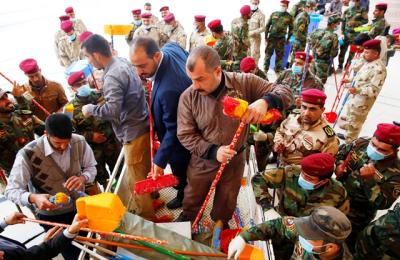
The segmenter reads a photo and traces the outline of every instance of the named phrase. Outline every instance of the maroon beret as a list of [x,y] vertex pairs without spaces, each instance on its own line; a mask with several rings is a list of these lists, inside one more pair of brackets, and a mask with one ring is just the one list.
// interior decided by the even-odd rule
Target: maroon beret
[[175,21],[175,17],[173,13],[171,13],[167,15],[162,19],[167,23],[169,23],[173,21],[174,19]]
[[133,15],[140,15],[141,13],[141,9],[135,9],[131,11]]
[[72,86],[77,83],[85,79],[85,75],[83,71],[77,71],[70,74],[70,76],[68,78],[68,83],[71,87]]
[[252,70],[254,70],[257,66],[254,58],[250,57],[246,57],[242,59],[240,63],[240,71],[243,72],[247,73],[251,71]]
[[195,15],[194,18],[196,22],[205,22],[206,16],[202,15]]
[[369,41],[364,42],[362,46],[365,48],[363,49],[371,49],[380,50],[381,46],[381,41],[376,39],[370,39],[372,40],[367,40]]
[[307,103],[320,105],[324,105],[327,97],[325,93],[323,91],[316,89],[306,89],[308,90],[304,90],[301,94],[302,98],[302,101]]
[[86,31],[84,32],[79,35],[79,39],[80,43],[82,43],[92,35],[93,35],[93,33],[89,31]]
[[387,10],[387,6],[389,6],[385,3],[379,3],[375,5],[375,8],[381,11],[385,11]]
[[70,16],[66,15],[61,15],[63,16],[59,16],[60,21],[62,22],[63,21],[70,20]]
[[148,13],[143,13],[141,16],[141,18],[151,18],[152,17],[152,13],[146,12]]
[[303,172],[308,175],[312,176],[323,177],[329,177],[333,174],[335,163],[335,158],[332,154],[328,153],[316,153],[307,156],[302,159],[300,163],[301,165],[302,172]]
[[73,7],[68,7],[65,9],[65,13],[67,14],[74,13]]
[[60,28],[66,33],[68,33],[73,30],[73,22],[69,20],[61,22],[61,24]]
[[[301,52],[299,51],[295,53],[295,58],[300,59],[304,61],[306,60],[307,54],[306,52]],[[313,57],[310,53],[308,56],[308,62],[311,62],[313,59]]]
[[160,11],[160,12],[169,10],[169,7],[168,6],[165,6],[161,7],[159,11]]
[[26,74],[31,74],[35,73],[39,71],[39,68],[36,60],[31,58],[30,58],[22,61],[19,65],[20,69]]
[[281,0],[280,3],[286,4],[288,6],[290,1],[286,0]]
[[375,137],[380,141],[391,145],[400,146],[400,127],[396,125],[392,124],[385,123],[377,124],[377,128],[374,134]]
[[222,20],[217,19],[215,20],[213,20],[208,23],[208,27],[212,32],[213,30],[214,29],[215,29],[221,26],[222,26],[221,21]]
[[251,7],[248,5],[244,5],[240,10],[241,15],[244,16],[249,15],[251,12]]

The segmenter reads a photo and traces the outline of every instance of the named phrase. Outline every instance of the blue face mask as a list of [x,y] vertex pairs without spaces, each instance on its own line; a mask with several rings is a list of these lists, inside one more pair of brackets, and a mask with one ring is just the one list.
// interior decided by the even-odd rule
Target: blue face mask
[[78,96],[83,97],[88,97],[90,94],[92,90],[88,84],[86,84],[78,88],[77,93]]
[[301,236],[299,234],[299,242],[301,246],[307,253],[314,254],[322,254],[326,252],[327,251],[321,252],[315,252],[316,247],[317,248],[321,248],[326,246],[327,245],[319,246],[314,246],[307,240]]
[[292,72],[294,75],[298,75],[302,74],[302,67],[300,66],[298,66],[294,64],[292,66]]
[[134,25],[139,26],[143,23],[142,22],[141,20],[134,20],[133,23]]
[[69,41],[73,42],[74,41],[75,41],[77,37],[75,33],[69,36]]
[[315,184],[308,181],[303,178],[301,174],[300,175],[298,179],[298,183],[300,187],[306,190],[314,190],[316,185]]
[[372,160],[377,161],[384,159],[386,156],[380,152],[376,150],[376,149],[370,142],[367,148],[367,153],[368,157]]

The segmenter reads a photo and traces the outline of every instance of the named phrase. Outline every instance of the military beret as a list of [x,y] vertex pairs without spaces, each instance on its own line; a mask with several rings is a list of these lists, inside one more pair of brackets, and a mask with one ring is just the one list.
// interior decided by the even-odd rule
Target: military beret
[[73,7],[68,7],[65,9],[65,13],[67,14],[74,13],[74,11]]
[[63,139],[70,139],[72,136],[72,132],[73,128],[71,119],[65,114],[60,113],[56,113],[48,116],[45,122],[45,128],[47,132],[50,136],[54,136]]
[[60,28],[66,33],[67,33],[71,32],[74,28],[73,27],[73,22],[69,20],[61,22]]
[[215,20],[213,20],[208,23],[208,27],[211,31],[216,32],[222,31],[223,29],[223,27],[221,23],[221,20],[217,19]]
[[329,153],[317,153],[306,156],[302,159],[300,163],[301,164],[301,168],[304,173],[311,176],[322,177],[329,177],[333,174],[335,162],[335,160],[334,156]]
[[242,16],[246,16],[250,14],[251,12],[251,7],[248,5],[243,5],[245,6],[241,7],[240,12]]
[[196,22],[205,22],[206,16],[202,15],[195,15],[194,18]]
[[[295,58],[300,59],[304,61],[306,60],[307,54],[306,52],[299,52],[299,51],[295,53]],[[310,54],[308,54],[308,62],[311,62],[313,60],[313,56]]]
[[324,105],[327,97],[326,95],[323,91],[316,89],[306,89],[308,90],[304,90],[301,94],[302,98],[302,101],[308,103],[313,104]]
[[71,87],[72,86],[77,83],[85,79],[85,75],[83,71],[78,71],[71,73],[68,78],[68,83]]
[[338,23],[342,21],[340,17],[336,15],[332,15],[334,16],[329,16],[328,20],[327,24],[328,22],[328,25],[334,23]]
[[143,13],[141,16],[141,18],[151,18],[152,17],[152,13],[146,12],[148,13]]
[[374,134],[374,135],[379,141],[392,145],[396,146],[400,146],[400,126],[399,126],[392,124],[385,123],[377,124],[377,128]]
[[168,6],[165,6],[161,7],[159,11],[160,11],[160,12],[169,10],[169,7]]
[[392,34],[400,34],[400,27],[398,28],[393,29]]
[[247,73],[251,71],[252,70],[254,70],[257,66],[254,58],[250,57],[246,57],[242,59],[240,63],[240,71],[243,72]]
[[66,15],[61,15],[63,16],[59,16],[59,20],[62,22],[63,21],[70,20],[70,16]]
[[173,13],[171,13],[167,15],[163,18],[166,23],[169,23],[173,21],[174,19],[175,21],[175,17]]
[[86,31],[84,32],[79,35],[79,39],[80,43],[82,43],[92,35],[93,35],[93,33],[89,31]]
[[281,0],[280,3],[286,4],[288,6],[290,1],[286,0]]
[[310,216],[297,218],[293,219],[296,229],[301,237],[305,238],[307,240],[323,240],[327,242],[336,243],[342,243],[348,237],[352,230],[351,223],[344,213],[337,209],[333,207],[329,206],[321,206],[313,210]]
[[375,5],[375,7],[376,9],[381,11],[385,11],[387,10],[387,6],[389,6],[385,3],[379,3]]
[[141,9],[135,9],[131,11],[133,15],[140,15],[141,13]]
[[39,71],[39,68],[36,60],[34,59],[29,58],[22,61],[19,65],[20,69],[26,74],[31,74],[35,73]]
[[372,39],[370,40],[369,40],[363,43],[362,45],[364,48],[365,49],[371,49],[380,50],[381,48],[381,41],[376,39]]

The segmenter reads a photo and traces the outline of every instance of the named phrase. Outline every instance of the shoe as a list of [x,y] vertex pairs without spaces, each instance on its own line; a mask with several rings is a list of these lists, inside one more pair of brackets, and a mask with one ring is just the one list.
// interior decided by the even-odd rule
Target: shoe
[[179,217],[175,219],[174,222],[185,222],[191,220],[186,216],[185,216],[183,212],[178,216]]
[[338,133],[336,134],[339,139],[344,140],[346,139],[344,134],[342,133]]
[[261,199],[263,200],[259,201],[259,205],[260,205],[264,212],[274,207],[272,206],[271,202],[267,199]]
[[393,124],[399,126],[400,126],[400,121],[393,121]]
[[175,198],[169,202],[167,204],[167,208],[170,209],[176,209],[182,207],[182,199],[177,197]]

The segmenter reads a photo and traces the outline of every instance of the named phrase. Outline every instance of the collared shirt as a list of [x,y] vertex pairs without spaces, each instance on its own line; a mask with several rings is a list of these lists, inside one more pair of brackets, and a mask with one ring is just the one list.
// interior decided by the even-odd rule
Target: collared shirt
[[[14,202],[24,206],[30,205],[29,200],[29,195],[31,194],[27,189],[31,176],[30,164],[22,155],[20,150],[17,155],[12,169],[10,173],[9,181],[6,189],[8,194],[7,197]],[[85,178],[87,183],[93,182],[97,174],[96,167],[96,161],[92,150],[89,145],[86,143],[85,153],[81,154],[80,158],[82,169],[82,174]],[[53,149],[48,141],[47,137],[43,136],[44,140],[44,152],[46,157],[51,156],[61,169],[66,172],[69,168],[70,162],[70,145],[62,154]]]
[[164,56],[163,52],[161,50],[161,58],[159,63],[157,67],[157,69],[152,77],[149,78],[150,81],[154,82],[155,78],[162,63]]

